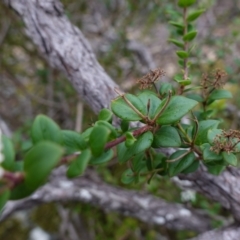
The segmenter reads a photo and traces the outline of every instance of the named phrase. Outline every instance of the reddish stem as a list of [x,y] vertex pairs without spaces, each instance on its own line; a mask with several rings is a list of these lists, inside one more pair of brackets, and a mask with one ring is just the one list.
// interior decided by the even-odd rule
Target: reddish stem
[[[124,136],[122,136],[118,138],[110,142],[109,142],[106,144],[104,149],[106,150],[110,149],[115,146],[125,141],[126,139],[126,137]],[[135,136],[135,137],[140,135],[144,133],[153,129],[153,127],[151,126],[147,126],[149,125],[142,127],[134,131],[133,132],[133,136]]]
[[10,187],[13,188],[17,185],[21,183],[22,181],[23,183],[24,178],[24,174],[20,172],[13,173],[11,172],[5,171],[3,175],[3,180],[8,181],[6,182],[10,183]]

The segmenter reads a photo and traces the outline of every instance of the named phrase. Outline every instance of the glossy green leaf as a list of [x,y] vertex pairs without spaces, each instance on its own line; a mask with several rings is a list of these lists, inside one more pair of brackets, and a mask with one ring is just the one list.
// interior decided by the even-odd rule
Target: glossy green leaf
[[198,17],[202,15],[203,12],[204,14],[205,10],[203,9],[199,10],[193,12],[188,15],[187,20],[189,22],[195,21]]
[[[161,100],[151,91],[144,91],[138,95],[138,97],[142,102],[145,108],[144,112],[147,113],[151,120],[152,119],[153,119],[155,115],[157,109],[161,103]],[[149,108],[148,106],[149,104]]]
[[[120,118],[124,120],[135,121],[141,120],[142,118],[139,114],[134,111],[125,101],[122,97],[119,97],[111,101],[111,108],[114,114]],[[135,96],[130,94],[126,94],[125,96],[138,111],[139,109],[139,112],[146,114],[146,112],[144,112],[145,107],[139,98]]]
[[185,41],[189,41],[188,42],[193,40],[196,36],[197,35],[197,31],[192,31],[190,32],[189,32],[183,36],[183,40]]
[[69,130],[62,130],[63,142],[64,145],[67,149],[67,153],[72,153],[78,151],[83,150],[87,148],[87,144],[83,137],[79,133]]
[[60,129],[58,125],[51,119],[44,115],[38,115],[35,119],[33,123],[31,131],[31,135],[33,142],[33,143],[37,143],[41,141],[46,141],[44,140],[51,141],[57,143],[62,143],[62,134]]
[[88,142],[92,131],[93,131],[93,127],[91,127],[85,130],[85,131],[81,133],[81,135],[86,142]]
[[99,112],[98,119],[99,120],[108,121],[106,122],[111,122],[113,117],[113,113],[108,109],[105,108],[103,109]]
[[87,150],[82,151],[80,155],[72,162],[70,164],[67,171],[67,175],[69,178],[73,178],[78,176],[84,173],[85,169],[86,169],[89,162],[91,158],[91,151],[89,149],[85,149]]
[[225,169],[227,167],[221,164],[216,164],[212,165],[208,164],[204,164],[206,165],[209,172],[214,175],[218,175],[221,174]]
[[[193,108],[198,104],[198,102],[194,100],[181,96],[173,96],[170,101],[168,105],[164,111],[158,119],[157,118],[157,123],[162,125],[167,124],[165,125],[174,123],[178,121],[185,115]],[[158,108],[157,113],[161,111],[162,108],[165,103],[166,99],[160,104],[159,109]]]
[[129,121],[122,120],[120,126],[123,133],[127,131],[128,131],[129,125]]
[[128,148],[132,146],[133,146],[133,145],[136,141],[137,139],[133,136],[132,132],[127,132],[126,135],[125,146]]
[[117,146],[118,158],[119,162],[121,163],[125,162],[135,155],[144,151],[149,148],[150,148],[151,145],[153,140],[153,136],[152,132],[147,132],[138,137],[136,142],[129,148],[128,149],[125,145],[125,143],[122,143]]
[[204,120],[197,123],[199,124],[198,128],[198,132],[195,140],[195,144],[198,145],[202,145],[204,143],[208,143],[208,131],[217,128],[220,122],[221,121],[213,120]]
[[210,129],[207,134],[208,142],[211,144],[215,143],[214,142],[214,140],[217,136],[222,134],[222,130],[220,129]]
[[89,145],[91,149],[93,155],[97,157],[101,155],[103,153],[106,142],[107,143],[110,133],[111,133],[109,129],[103,126],[94,126],[94,127],[89,138]]
[[140,170],[146,167],[146,161],[144,161],[145,153],[141,152],[143,153],[140,153],[134,156],[131,163],[132,163],[132,168],[134,172],[137,172],[142,171]]
[[208,100],[209,102],[211,101],[223,99],[228,99],[232,98],[232,94],[228,91],[223,89],[217,89],[213,91],[209,96]]
[[108,128],[110,131],[110,140],[113,139],[117,138],[118,134],[115,128],[110,123],[105,121],[100,120],[96,122],[95,125],[96,126],[102,126]]
[[3,147],[2,152],[4,156],[4,160],[1,164],[4,169],[9,170],[13,170],[15,161],[15,153],[13,145],[11,140],[5,136],[3,134],[2,139]]
[[182,173],[187,174],[197,171],[197,170],[200,165],[200,161],[195,160],[191,165],[184,170],[183,169]]
[[221,155],[222,154],[218,154],[211,150],[211,148],[210,144],[204,144],[203,153],[203,158],[204,162],[208,163],[209,162],[221,161],[223,159]]
[[176,51],[176,53],[179,58],[184,59],[188,58],[189,55],[188,52],[184,51]]
[[172,85],[173,84],[167,83],[162,83],[160,87],[159,92],[162,97],[164,97],[168,96],[169,92],[170,90],[174,95],[175,91]]
[[100,156],[96,157],[93,156],[90,161],[90,164],[94,165],[101,164],[105,163],[111,160],[114,156],[114,151],[111,149],[107,151],[102,153]]
[[130,169],[126,169],[123,173],[121,177],[121,182],[125,184],[129,184],[133,182],[135,180],[135,176],[132,170],[129,168]]
[[236,155],[232,153],[222,152],[222,156],[224,160],[227,165],[231,165],[236,167],[238,163],[238,161]]
[[203,102],[204,100],[202,96],[198,94],[192,93],[191,94],[187,94],[187,97],[194,100],[198,102]]
[[170,38],[169,40],[168,38],[168,41],[181,48],[184,48],[184,43],[175,39]]
[[[181,158],[182,159],[176,160],[178,161],[168,163],[168,172],[170,177],[174,176],[183,171],[193,164],[193,163],[196,159],[195,154],[191,152],[189,153]],[[171,160],[178,158],[187,152],[186,150],[179,150],[177,151],[171,155],[169,159]]]
[[36,189],[33,189],[29,188],[26,184],[26,182],[24,182],[19,184],[11,190],[10,200],[16,200],[24,198],[31,195],[35,190]]
[[178,6],[183,8],[188,7],[192,5],[197,1],[195,0],[178,0]]
[[0,194],[0,213],[7,202],[10,196],[10,191],[8,190],[6,190]]
[[63,150],[61,147],[54,143],[44,141],[46,142],[41,142],[34,146],[26,155],[24,160],[25,182],[27,187],[34,190],[43,184],[53,168],[57,165],[60,159],[63,154]]
[[153,143],[152,147],[156,147],[154,148],[161,147],[180,147],[181,145],[181,139],[179,135],[177,130],[173,127],[169,126],[162,126],[156,133],[155,131]]
[[181,23],[173,21],[169,21],[169,24],[178,28],[182,30],[184,29],[184,25]]

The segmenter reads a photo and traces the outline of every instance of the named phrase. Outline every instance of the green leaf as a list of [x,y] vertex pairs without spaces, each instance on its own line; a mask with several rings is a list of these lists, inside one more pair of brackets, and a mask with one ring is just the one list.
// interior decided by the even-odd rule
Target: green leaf
[[63,153],[63,149],[61,147],[54,143],[45,141],[37,144],[26,154],[24,161],[25,181],[26,185],[29,189],[34,190],[36,189],[43,184],[46,179],[50,173],[52,169],[56,166],[60,159]]
[[[174,176],[186,169],[190,166],[192,165],[192,164],[196,159],[194,153],[190,152],[182,158],[174,162],[172,162],[168,163],[168,172],[170,177]],[[186,150],[178,150],[170,156],[170,161],[172,158],[172,160],[177,158],[181,156],[187,152]]]
[[208,140],[209,143],[212,144],[214,143],[214,139],[218,136],[216,135],[221,135],[222,134],[222,130],[220,129],[210,129],[208,132],[207,136]]
[[132,170],[129,168],[130,169],[126,169],[123,173],[121,177],[121,182],[125,184],[129,184],[133,182],[135,180],[135,176]]
[[187,20],[189,22],[195,21],[201,14],[205,12],[205,9],[203,9],[195,11],[188,15]]
[[[170,101],[168,105],[164,111],[161,115],[157,120],[157,123],[161,125],[166,125],[174,123],[178,121],[185,115],[193,108],[198,104],[198,102],[194,100],[181,96],[173,96]],[[157,113],[161,111],[162,108],[166,101],[166,100],[167,99],[163,100],[159,107],[157,111]]]
[[200,161],[194,161],[189,167],[182,171],[182,173],[187,174],[197,171],[198,168],[200,164]]
[[23,183],[21,183],[15,187],[11,190],[10,200],[16,200],[24,198],[32,194],[35,190],[36,189],[29,189],[29,188],[24,181]]
[[109,135],[110,135],[110,130],[107,128],[103,126],[94,126],[94,127],[89,138],[89,142],[90,148],[92,152],[93,155],[97,157],[101,155],[103,153],[106,142],[107,143]]
[[[147,90],[139,94],[138,97],[142,102],[145,108],[144,112],[147,113],[151,120],[152,119],[153,119],[155,115],[155,113],[158,107],[161,103],[161,100],[151,91],[147,91]],[[148,103],[149,105],[149,113],[148,110]]]
[[153,143],[152,147],[158,148],[159,147],[180,147],[181,145],[181,139],[179,135],[177,130],[173,127],[169,126],[162,126],[156,133],[155,131]]
[[209,172],[214,175],[218,175],[225,170],[226,166],[219,164],[212,165],[206,164],[204,165],[206,165]]
[[87,148],[87,144],[83,137],[78,133],[70,130],[62,130],[63,142],[64,145],[67,149],[68,150],[67,153],[72,153],[77,151],[86,149]]
[[218,89],[214,90],[209,96],[208,101],[209,102],[216,100],[224,99],[228,99],[232,98],[232,94],[228,91],[223,89]]
[[178,2],[178,6],[183,8],[188,7],[192,5],[197,1],[195,0],[179,0]]
[[104,121],[111,122],[113,117],[113,113],[108,109],[105,108],[101,110],[98,116],[98,120],[102,120]]
[[110,131],[110,140],[113,139],[117,138],[118,134],[116,130],[110,123],[105,121],[100,120],[96,122],[95,125],[96,126],[102,126],[108,128]]
[[162,83],[160,87],[159,92],[162,97],[164,97],[168,96],[169,92],[170,91],[174,94],[175,91],[172,85],[173,84],[167,83]]
[[188,52],[184,51],[176,51],[177,56],[182,59],[188,58],[189,55]]
[[117,146],[118,158],[119,162],[121,163],[125,162],[135,155],[144,151],[148,149],[151,145],[153,140],[153,136],[152,132],[147,132],[143,134],[142,134],[133,145],[129,148],[128,149],[125,145],[125,143],[122,143]]
[[15,153],[13,145],[10,139],[3,135],[2,138],[3,148],[2,152],[4,156],[4,160],[1,165],[2,165],[3,168],[10,171],[14,169],[15,157]]
[[132,132],[128,132],[127,131],[126,136],[125,146],[128,148],[132,146],[133,146],[133,145],[136,141],[137,139],[134,137]]
[[183,36],[183,40],[185,41],[189,41],[188,42],[193,40],[196,36],[197,35],[197,31],[192,31],[190,32],[189,32]]
[[204,144],[203,153],[203,158],[204,162],[208,163],[209,162],[221,161],[222,160],[222,156],[219,154],[218,154],[211,150],[211,148],[210,144]]
[[204,121],[200,121],[199,124],[198,132],[195,140],[195,144],[198,145],[202,145],[204,143],[208,143],[208,131],[217,128],[220,122],[221,121],[215,120],[202,120]]
[[184,48],[184,43],[175,39],[170,38],[169,40],[168,38],[168,41],[181,48]]
[[93,127],[91,127],[85,130],[85,131],[81,133],[81,137],[82,136],[84,140],[88,142],[92,131],[93,129]]
[[111,149],[101,154],[100,156],[96,157],[93,156],[90,161],[90,164],[95,165],[105,163],[111,160],[114,156],[114,151]]
[[44,115],[39,115],[35,118],[31,131],[31,136],[34,144],[45,140],[54,142],[62,144],[62,135],[59,126],[51,119]]
[[10,192],[8,189],[6,190],[5,191],[1,193],[0,198],[0,214],[3,208],[7,202],[10,196]]
[[132,168],[134,172],[140,172],[145,166],[146,168],[146,162],[144,158],[145,157],[145,153],[140,153],[136,155],[135,155],[132,160]]
[[190,93],[192,94],[187,94],[187,97],[191,99],[196,100],[198,102],[203,102],[204,100],[202,96],[198,94]]
[[73,178],[80,175],[84,173],[84,172],[87,167],[89,160],[90,162],[91,156],[91,151],[88,149],[87,149],[83,151],[82,152],[69,166],[67,171],[67,175],[69,178]]
[[[111,101],[111,108],[114,114],[120,118],[124,120],[133,121],[137,121],[142,119],[142,117],[131,108],[125,101],[122,97],[119,97]],[[146,112],[144,112],[145,107],[139,98],[135,96],[130,94],[125,94],[125,96],[132,105],[140,112],[146,114]]]
[[127,131],[128,131],[129,125],[129,121],[122,120],[120,126],[123,133]]
[[228,153],[224,151],[223,153],[222,151],[222,156],[224,160],[227,165],[231,165],[236,167],[238,162],[236,155],[232,153]]
[[169,21],[169,24],[174,26],[182,30],[184,29],[184,25],[181,23],[173,21]]

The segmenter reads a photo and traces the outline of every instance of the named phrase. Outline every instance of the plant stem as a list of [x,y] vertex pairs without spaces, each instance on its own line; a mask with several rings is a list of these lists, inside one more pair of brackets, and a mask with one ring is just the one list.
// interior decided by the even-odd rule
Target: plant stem
[[[118,138],[109,142],[106,144],[104,149],[107,150],[108,150],[117,145],[125,141],[126,139],[126,137],[124,136],[122,136]],[[151,126],[145,125],[147,126],[144,126],[134,131],[133,132],[133,136],[135,137],[140,135],[148,131],[150,131],[154,128]]]

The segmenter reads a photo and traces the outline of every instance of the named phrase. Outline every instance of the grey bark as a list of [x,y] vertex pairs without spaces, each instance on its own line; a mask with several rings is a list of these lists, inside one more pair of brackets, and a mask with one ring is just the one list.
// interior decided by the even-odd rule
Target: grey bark
[[[38,48],[53,67],[63,71],[84,100],[88,103],[96,113],[102,108],[108,106],[110,101],[115,95],[113,90],[116,85],[106,73],[97,61],[88,43],[78,28],[72,25],[64,15],[61,3],[57,0],[49,0],[45,1],[35,0],[3,0],[6,4],[20,15],[26,26],[26,31],[28,35],[34,42]],[[189,180],[192,188],[202,193],[211,199],[219,202],[233,213],[236,221],[240,221],[240,194],[239,182],[240,170],[231,168],[228,168],[221,176],[214,176],[206,172],[205,169],[201,169],[195,173],[188,175],[180,176],[182,179]],[[145,221],[147,220],[140,216],[148,217],[150,222],[154,222],[153,218],[145,211],[144,205],[134,200],[135,195],[142,199],[148,199],[147,195],[143,198],[136,192],[133,194],[129,192],[131,199],[135,204],[131,205],[131,201],[126,202],[121,206],[128,205],[132,208],[126,209],[126,208],[116,210],[136,217]],[[101,191],[97,191],[98,187],[93,184],[87,191],[85,196],[89,196],[94,200],[96,196],[96,205],[107,208],[105,210],[113,210],[117,207],[109,203],[105,205],[103,200],[105,196]],[[41,189],[28,199],[15,203],[8,203],[6,210],[11,209],[16,210],[25,204],[36,204],[42,201],[46,195],[41,198],[36,197],[41,193]],[[108,190],[114,193],[111,195],[113,203],[116,195],[121,196],[121,190],[113,187]],[[65,200],[74,200],[73,195],[68,195],[68,188],[66,192],[59,191],[60,196],[66,196]],[[239,229],[236,226],[234,233],[233,239],[240,239]],[[167,220],[163,216],[168,212],[164,212],[159,218],[161,222]],[[159,209],[166,209],[170,211],[165,204],[159,205]],[[81,188],[80,194],[76,200],[84,200],[81,196]],[[155,211],[148,209],[154,217]],[[42,187],[46,192],[49,185]],[[179,209],[175,204],[175,210],[179,213]],[[138,210],[131,212],[137,205]],[[68,183],[76,184],[75,180]],[[186,219],[180,218],[181,220],[186,221]],[[206,237],[205,239],[215,239]],[[138,215],[139,210],[142,214]],[[166,224],[172,225],[166,221]]]
[[146,193],[128,190],[125,190],[119,187],[112,186],[103,182],[94,172],[88,171],[84,176],[70,180],[65,177],[65,167],[61,167],[54,170],[47,184],[42,187],[29,197],[25,199],[16,201],[9,201],[6,205],[0,219],[1,221],[7,218],[8,216],[16,211],[30,208],[40,204],[52,202],[81,202],[88,203],[94,206],[99,207],[106,212],[113,211],[117,212],[125,216],[133,217],[142,221],[148,224],[163,225],[170,229],[178,230],[187,229],[199,232],[203,232],[211,228],[211,219],[207,214],[202,211],[188,208],[180,204],[172,204]]
[[42,0],[5,0],[4,3],[18,13],[26,25],[26,34],[30,37],[51,66],[64,72],[71,83],[79,94],[96,113],[105,107],[108,107],[110,102],[116,95],[113,89],[117,86],[100,65],[96,59],[91,47],[79,29],[70,23],[64,12],[62,5],[60,1],[54,0],[40,1]]

